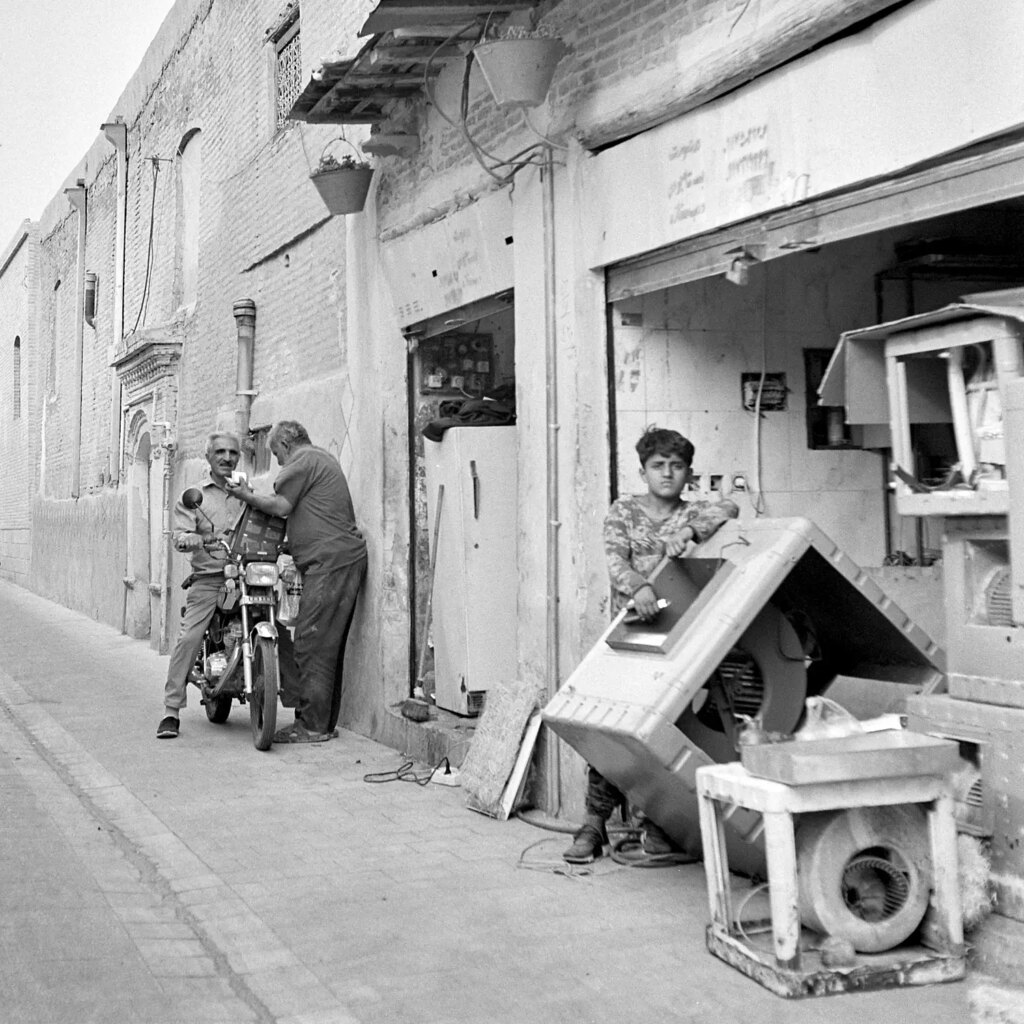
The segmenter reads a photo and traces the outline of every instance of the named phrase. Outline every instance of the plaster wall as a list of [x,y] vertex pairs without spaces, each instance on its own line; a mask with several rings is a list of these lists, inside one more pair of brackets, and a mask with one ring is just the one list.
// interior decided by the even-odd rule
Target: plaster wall
[[89,616],[97,621],[119,628],[123,617],[124,589],[122,579],[125,563],[124,494],[109,490],[95,495],[84,496],[78,500],[35,497],[32,509],[32,566],[31,589],[45,598]]

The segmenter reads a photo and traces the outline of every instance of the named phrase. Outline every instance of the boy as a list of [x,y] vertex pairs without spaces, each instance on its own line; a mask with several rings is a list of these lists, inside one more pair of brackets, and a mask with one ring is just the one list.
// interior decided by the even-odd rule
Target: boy
[[[612,503],[604,522],[604,544],[613,592],[612,611],[615,616],[630,600],[642,621],[651,621],[658,615],[657,596],[647,579],[665,555],[681,557],[691,543],[705,541],[728,519],[738,517],[739,509],[732,501],[686,500],[681,495],[690,474],[695,450],[693,444],[678,432],[653,426],[646,429],[636,445],[640,463],[640,475],[648,492],[621,498]],[[562,858],[571,863],[590,863],[600,855],[607,840],[606,823],[615,807],[625,800],[621,792],[592,767],[588,767],[588,779],[585,821]],[[672,844],[661,828],[648,819],[644,821],[643,851],[648,854],[672,853]]]

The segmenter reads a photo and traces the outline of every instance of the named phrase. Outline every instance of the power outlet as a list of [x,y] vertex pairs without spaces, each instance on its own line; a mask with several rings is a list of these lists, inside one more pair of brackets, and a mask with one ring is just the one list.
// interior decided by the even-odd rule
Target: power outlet
[[462,784],[458,768],[451,767],[446,770],[443,768],[438,768],[431,777],[431,782],[437,784],[452,787],[458,787]]

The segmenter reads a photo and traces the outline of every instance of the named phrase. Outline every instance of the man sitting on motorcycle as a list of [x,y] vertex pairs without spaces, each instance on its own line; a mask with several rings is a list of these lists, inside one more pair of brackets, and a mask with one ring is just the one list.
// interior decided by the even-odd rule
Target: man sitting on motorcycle
[[217,606],[218,596],[223,585],[223,568],[228,554],[222,541],[235,524],[244,504],[226,489],[227,481],[238,465],[241,453],[239,440],[234,434],[217,432],[208,436],[205,455],[210,468],[200,484],[203,496],[201,509],[187,509],[179,498],[174,509],[172,540],[174,548],[190,557],[194,580],[187,590],[186,603],[178,638],[170,659],[164,697],[165,715],[158,725],[157,738],[174,738],[178,736],[180,710],[186,706],[188,675],[200,651],[204,634]]

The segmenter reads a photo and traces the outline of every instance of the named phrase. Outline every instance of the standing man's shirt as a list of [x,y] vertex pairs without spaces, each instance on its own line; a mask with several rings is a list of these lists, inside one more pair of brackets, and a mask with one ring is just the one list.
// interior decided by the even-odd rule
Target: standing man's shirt
[[197,486],[202,490],[203,502],[199,509],[187,509],[180,499],[175,504],[173,516],[172,541],[175,549],[184,553],[189,557],[193,571],[197,573],[208,573],[221,570],[227,558],[227,552],[219,545],[209,550],[202,544],[194,547],[192,543],[197,537],[204,542],[214,536],[220,537],[234,528],[245,505],[240,499],[230,494],[213,479],[208,468],[204,478]]
[[678,505],[663,519],[654,518],[644,504],[642,494],[619,498],[611,506],[604,522],[604,545],[613,591],[613,614],[621,610],[637,590],[646,584],[650,575],[665,556],[665,542],[688,526],[692,529],[698,542],[708,539],[727,519],[738,517],[739,509],[731,500],[712,502],[702,500],[690,501],[680,498]]
[[337,460],[327,451],[316,446],[304,446],[296,450],[279,472],[274,483],[274,491],[291,504],[287,530],[290,551],[300,571],[317,573],[337,570],[353,564],[366,556],[365,542],[356,524],[352,502],[346,478]]

